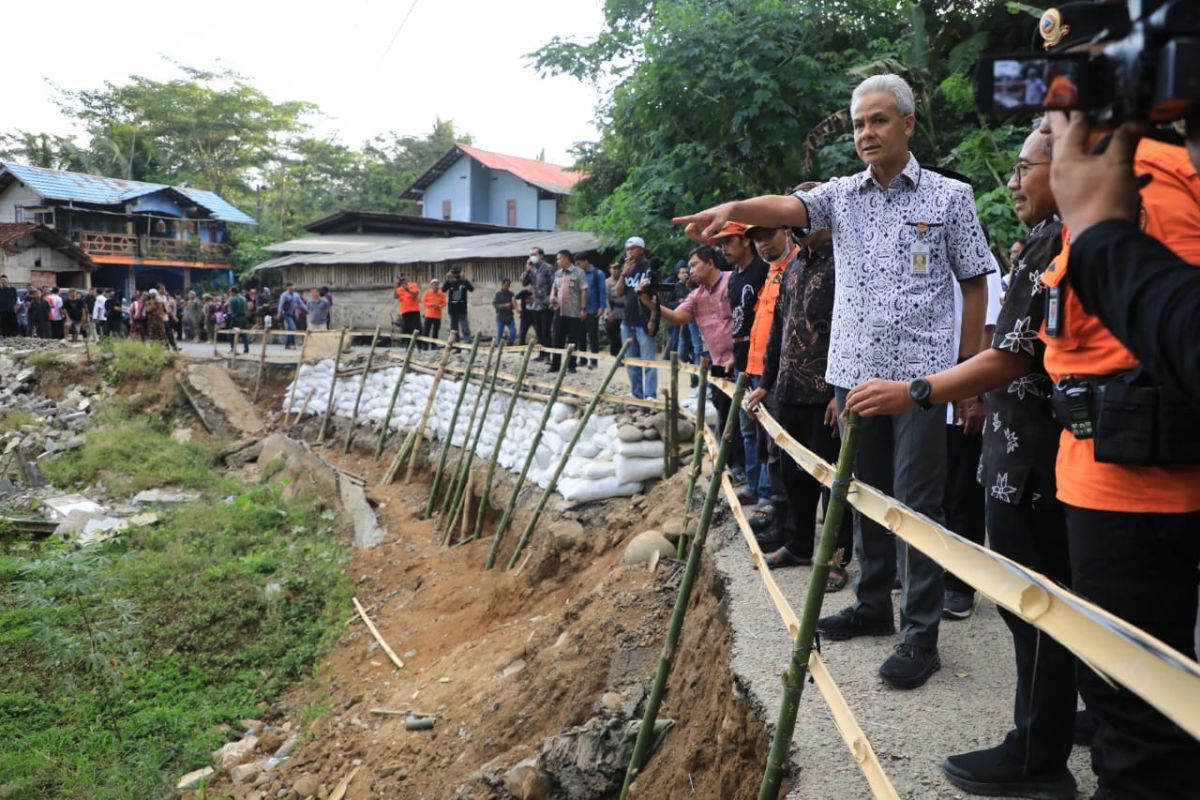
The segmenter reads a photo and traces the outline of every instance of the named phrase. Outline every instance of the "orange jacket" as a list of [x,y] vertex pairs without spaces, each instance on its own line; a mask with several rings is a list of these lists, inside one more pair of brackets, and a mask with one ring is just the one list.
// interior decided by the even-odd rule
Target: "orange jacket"
[[399,306],[400,314],[416,312],[420,312],[419,295],[420,289],[416,283],[410,282],[395,288],[394,295],[398,302]]
[[[1200,466],[1151,467],[1095,462],[1093,439],[1077,439],[1065,430],[1061,437],[1057,463],[1058,496],[1064,503],[1083,508],[1106,511],[1176,513],[1200,510]],[[1183,148],[1147,139],[1140,143],[1135,156],[1135,172],[1153,174],[1153,179],[1142,191],[1143,229],[1186,261],[1200,265],[1200,179]],[[1046,344],[1045,367],[1055,383],[1065,376],[1100,377],[1134,369],[1138,362],[1098,319],[1085,311],[1076,293],[1066,290],[1059,337],[1046,336],[1044,324],[1039,334]],[[1064,247],[1041,277],[1046,286],[1061,285],[1066,280],[1069,255],[1069,233],[1064,229]]]
[[428,289],[421,295],[421,303],[424,308],[424,316],[428,319],[442,319],[442,310],[447,304],[447,298],[445,292],[438,290]]

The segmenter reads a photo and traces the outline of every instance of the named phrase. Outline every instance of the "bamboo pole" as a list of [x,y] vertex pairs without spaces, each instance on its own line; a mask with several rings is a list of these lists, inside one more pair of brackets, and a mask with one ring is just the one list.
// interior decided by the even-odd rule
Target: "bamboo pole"
[[623,357],[632,341],[631,339],[625,341],[616,358],[612,363],[599,389],[585,410],[575,431],[563,452],[551,479],[535,507],[510,559],[507,569],[511,570],[515,565],[521,553],[527,545],[546,505],[556,489],[558,481],[600,400],[599,395],[603,394],[619,368]]
[[490,502],[490,494],[498,461],[511,419],[513,413],[519,399],[522,387],[532,353],[532,348],[526,348],[507,409],[493,449],[484,484],[472,540],[480,538],[484,522],[486,511]]
[[668,464],[667,477],[673,476],[678,468],[678,448],[679,378],[679,360],[677,351],[672,351],[669,358],[671,362],[669,392],[666,404],[666,412],[667,416],[665,429],[668,435]]
[[775,731],[760,789],[759,800],[776,800],[795,727],[799,705],[825,591],[829,567],[845,510],[847,494],[857,453],[859,416],[853,412],[846,416],[842,432],[842,441],[827,509],[811,573],[804,607],[795,639],[782,702],[775,727]]
[[[333,413],[335,390],[338,372],[340,365],[343,347],[347,329],[343,327],[339,339],[338,349],[336,353],[325,415],[323,419],[317,442],[319,444],[323,443],[325,439],[329,423]],[[236,338],[235,340],[235,351],[236,349]]]
[[449,537],[449,532],[459,517],[460,513],[465,517],[469,506],[469,489],[471,485],[471,469],[487,418],[488,413],[495,389],[495,385],[501,365],[501,359],[505,342],[501,341],[497,350],[496,363],[489,382],[489,386],[474,437],[470,443],[464,459],[464,490],[456,501],[452,502],[449,518],[445,527],[445,536]]
[[315,387],[309,389],[306,395],[300,410],[291,424],[294,425],[299,422],[307,410],[312,398],[315,393]]
[[646,758],[658,712],[672,666],[691,594],[699,569],[701,557],[720,490],[722,474],[732,445],[747,378],[744,372],[737,381],[721,442],[708,488],[697,534],[691,545],[688,560],[678,593],[674,610],[660,657],[657,673],[646,706],[619,798],[625,800]]
[[370,371],[381,329],[381,326],[377,326],[374,331],[363,371],[350,422],[343,450],[343,457],[347,455],[353,440],[357,419],[362,397],[368,380]]
[[[561,389],[568,367],[568,360],[563,358],[555,383],[547,400],[539,426],[531,444],[520,474],[515,483],[504,512],[497,527],[484,569],[491,569],[494,565],[502,538],[511,522],[519,495],[551,415],[553,406]],[[568,344],[565,355],[569,357],[573,349],[573,345]]]
[[397,400],[410,365],[417,343],[417,336],[410,334],[410,340],[397,382],[394,388],[382,426],[375,451],[375,460],[378,461],[382,455],[390,429],[390,422],[392,418]]
[[[441,533],[446,526],[446,521],[452,506],[456,505],[457,495],[460,490],[464,479],[463,466],[466,459],[468,441],[472,432],[475,428],[475,422],[482,405],[482,386],[488,375],[493,369],[493,360],[496,351],[494,339],[488,351],[480,382],[481,392],[476,398],[472,406],[464,439],[464,447],[459,450],[452,473],[452,481],[448,491],[444,495],[440,509],[437,528]],[[470,371],[464,371],[463,379],[470,381]]]
[[477,357],[481,337],[476,336],[469,352],[466,368],[460,385],[457,399],[449,423],[447,432],[443,441],[437,465],[422,518],[427,520],[432,514],[436,497],[441,484],[455,430],[460,414],[463,402],[470,386],[469,376]]
[[[434,405],[441,382],[444,377],[450,354],[453,352],[453,348],[448,346],[440,362],[438,372],[435,376],[429,397],[415,433],[415,437],[405,474],[405,484],[410,483],[417,459],[424,440],[430,414]],[[457,333],[453,331],[449,340],[451,344],[456,337]]]
[[265,369],[265,361],[269,336],[265,335],[262,338],[262,344],[260,348],[259,362],[256,377],[255,387],[253,395],[253,402],[257,402],[260,392],[263,374]]
[[89,313],[85,302],[82,310],[83,334],[83,338],[85,346],[85,355],[87,363],[91,364],[92,360],[90,348],[90,338],[92,334],[92,326]]
[[689,473],[688,484],[684,499],[684,512],[683,525],[677,544],[676,557],[682,559],[686,552],[686,545],[688,538],[688,529],[694,504],[694,489],[701,472],[703,459],[704,439],[709,364],[708,357],[702,357],[701,362],[698,389],[692,460]]
[[[287,417],[290,414],[294,404],[296,391],[298,385],[302,367],[304,362],[304,356],[308,340],[306,336],[303,340],[294,377],[289,395],[288,403],[285,408],[285,413],[284,417],[285,427],[290,427],[287,422]],[[216,338],[216,332],[214,328],[214,342]],[[299,420],[298,416],[295,421]]]
[[[413,428],[402,443],[388,469],[379,485],[387,485],[394,481],[416,438],[417,429]],[[443,354],[438,370],[435,374],[433,386],[425,407],[422,419],[426,421],[436,395],[436,391],[451,351],[449,347]],[[458,333],[451,331],[449,341],[453,341]]]

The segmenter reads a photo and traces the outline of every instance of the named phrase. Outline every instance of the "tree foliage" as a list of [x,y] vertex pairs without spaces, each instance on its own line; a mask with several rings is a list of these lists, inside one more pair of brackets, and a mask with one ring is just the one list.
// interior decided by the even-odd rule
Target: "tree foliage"
[[343,208],[418,213],[417,203],[400,199],[400,194],[456,143],[471,143],[471,138],[457,131],[452,120],[436,120],[431,131],[425,135],[380,134],[358,147],[313,134],[308,120],[320,110],[314,104],[299,100],[275,101],[251,84],[247,78],[229,70],[212,71],[177,65],[181,75],[165,82],[134,75],[125,83],[105,83],[101,88],[61,91],[59,101],[60,110],[83,127],[84,140],[19,130],[0,135],[0,159],[22,161],[31,165],[127,179],[211,189],[260,219],[260,232],[235,232],[237,266],[263,253],[264,237],[288,238],[302,232],[304,224]]
[[983,221],[999,250],[1019,229],[1003,190],[1023,132],[1010,126],[992,127],[975,112],[970,75],[980,52],[1024,47],[1031,28],[1024,8],[1009,9],[999,0],[957,3],[880,0],[822,0],[800,4],[784,0],[606,0],[604,27],[589,42],[555,38],[530,58],[542,73],[570,75],[606,90],[600,111],[601,139],[577,148],[578,166],[589,173],[573,197],[573,213],[611,245],[636,231],[661,250],[681,251],[688,244],[669,218],[732,198],[783,191],[798,183],[861,170],[849,131],[848,101],[853,86],[868,75],[896,71],[912,83],[918,102],[918,129],[911,146],[921,162],[951,168],[972,179]]

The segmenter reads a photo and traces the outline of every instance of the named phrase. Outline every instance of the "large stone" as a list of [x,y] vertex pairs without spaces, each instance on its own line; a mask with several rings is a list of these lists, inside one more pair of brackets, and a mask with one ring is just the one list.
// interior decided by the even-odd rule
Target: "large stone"
[[520,762],[505,773],[503,780],[504,786],[511,796],[520,800],[549,800],[553,793],[553,784],[550,778],[540,769],[536,758],[529,758]]
[[263,770],[264,766],[263,762],[259,761],[253,761],[236,766],[230,770],[230,777],[231,781],[234,785],[238,785],[252,782]]
[[256,748],[257,742],[255,737],[251,736],[236,741],[230,742],[213,752],[212,756],[217,767],[223,769],[230,769],[247,760]]
[[337,480],[333,471],[303,443],[281,434],[273,434],[264,440],[258,463],[270,481],[281,487],[285,498],[291,500],[305,496],[314,495],[330,504],[338,494]]
[[179,504],[193,502],[200,499],[201,494],[197,492],[181,491],[173,491],[165,489],[149,489],[141,492],[134,496],[133,502],[139,504]]
[[554,548],[559,551],[567,551],[581,548],[587,539],[584,527],[579,522],[572,520],[561,520],[550,526],[549,532]]
[[288,758],[296,751],[299,745],[299,737],[293,735],[283,743],[274,753],[274,758],[281,760]]
[[295,780],[292,784],[292,789],[301,799],[314,797],[319,790],[320,786],[319,780],[316,776],[306,773]]
[[209,766],[186,774],[179,779],[176,789],[181,790],[188,790],[197,788],[201,782],[212,776],[215,772],[214,768]]
[[643,565],[649,563],[653,555],[657,551],[660,557],[673,557],[675,551],[673,546],[660,531],[651,529],[639,534],[630,541],[626,548],[622,562],[628,566]]
[[379,527],[376,514],[368,502],[363,488],[341,475],[338,479],[339,497],[344,513],[351,518],[353,526],[353,546],[357,549],[369,549],[382,542],[385,532]]
[[618,429],[617,436],[622,442],[631,443],[643,440],[643,435],[642,430],[632,425],[627,424],[622,426]]

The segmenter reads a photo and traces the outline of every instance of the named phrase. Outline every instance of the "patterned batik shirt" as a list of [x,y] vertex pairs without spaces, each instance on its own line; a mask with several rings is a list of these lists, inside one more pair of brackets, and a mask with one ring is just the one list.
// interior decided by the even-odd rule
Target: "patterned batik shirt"
[[1061,428],[1054,418],[1050,398],[1053,385],[1043,366],[1045,345],[1037,335],[1044,319],[1046,288],[1040,274],[1061,249],[1062,224],[1055,216],[1034,227],[1010,277],[1010,286],[998,318],[992,343],[992,349],[1031,357],[1030,373],[984,395],[986,414],[978,480],[990,498],[1018,505],[1029,492],[1031,501],[1056,498],[1055,465]]
[[[954,366],[957,354],[953,352],[954,298],[952,280],[964,281],[993,272],[993,260],[978,220],[970,186],[921,168],[911,153],[904,171],[886,188],[880,185],[869,168],[854,176],[833,179],[811,191],[795,194],[806,204],[811,229],[832,229],[836,264],[837,286],[826,381],[831,385],[849,389],[871,378],[908,381]],[[913,248],[919,244],[928,249],[920,272],[914,269]]]
[[825,404],[834,394],[825,379],[835,296],[835,262],[832,244],[812,251],[802,248],[799,255],[786,268],[780,289],[767,347],[760,386],[770,391],[776,404]]
[[556,271],[555,267],[546,261],[540,261],[534,269],[533,284],[533,295],[532,310],[548,310],[550,306],[550,299]]

